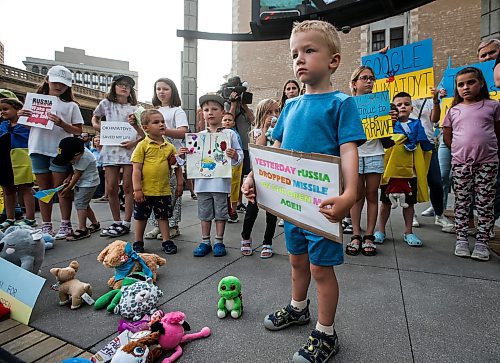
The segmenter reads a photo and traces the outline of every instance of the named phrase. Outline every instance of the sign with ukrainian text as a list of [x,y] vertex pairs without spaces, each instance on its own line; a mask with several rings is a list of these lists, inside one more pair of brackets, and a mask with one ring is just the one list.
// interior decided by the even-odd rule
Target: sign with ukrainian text
[[342,231],[339,223],[331,223],[319,212],[319,204],[326,198],[340,195],[341,190],[340,183],[340,158],[328,155],[304,153],[251,144],[249,144],[250,157],[254,174],[257,199],[258,206],[300,227],[337,242],[342,243]]
[[26,270],[0,257],[0,301],[3,305],[11,310],[10,315],[11,318],[23,324],[28,325],[32,311],[42,287],[45,283],[45,279]]
[[393,124],[389,114],[390,108],[389,92],[387,91],[361,95],[354,97],[362,122],[365,133],[368,140],[392,136],[393,132]]
[[374,71],[376,79],[373,90],[373,92],[389,91],[391,100],[398,92],[406,92],[410,94],[413,99],[418,99],[432,97],[432,93],[429,88],[434,86],[433,54],[432,39],[428,39],[388,50],[385,54],[379,53],[366,56],[362,58],[362,64],[371,67]]
[[440,84],[446,91],[447,97],[442,99],[441,108],[441,123],[444,118],[452,103],[454,95],[456,83],[456,76],[459,71],[467,67],[473,67],[481,70],[485,79],[490,96],[491,99],[500,100],[500,88],[495,86],[493,73],[495,62],[496,61],[493,60],[484,62],[458,67],[445,69],[443,78]]
[[100,128],[100,145],[110,145],[119,146],[124,142],[137,140],[137,133],[133,126],[127,122],[115,121],[102,121]]
[[23,116],[19,117],[18,123],[28,126],[52,130],[54,125],[53,121],[49,120],[49,114],[53,113],[57,115],[56,106],[58,98],[54,96],[32,93],[27,93],[23,109],[31,112],[31,116]]

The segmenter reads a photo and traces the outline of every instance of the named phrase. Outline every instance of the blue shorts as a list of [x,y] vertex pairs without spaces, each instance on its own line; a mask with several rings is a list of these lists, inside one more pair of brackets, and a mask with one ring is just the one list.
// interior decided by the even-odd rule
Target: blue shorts
[[49,156],[35,153],[31,153],[30,156],[32,167],[33,174],[45,174],[50,172],[63,173],[67,173],[71,172],[72,168],[70,164],[64,166],[60,166],[53,164],[54,157]]
[[319,266],[334,266],[343,264],[344,260],[343,249],[343,245],[325,238],[314,233],[298,227],[291,223],[285,221],[284,224],[285,239],[288,252],[293,255],[298,255],[308,253],[310,263]]
[[359,157],[358,162],[358,168],[359,174],[367,174],[371,173],[384,174],[384,155],[376,155],[374,156],[363,156]]

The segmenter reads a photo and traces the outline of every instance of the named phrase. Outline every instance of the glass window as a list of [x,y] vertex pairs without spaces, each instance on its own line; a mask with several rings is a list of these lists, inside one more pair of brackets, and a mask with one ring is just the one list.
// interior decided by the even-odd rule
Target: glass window
[[48,71],[47,67],[43,66],[41,69],[41,74],[46,75]]
[[84,76],[84,83],[85,85],[89,85],[90,83],[90,75],[89,73],[85,73]]
[[380,30],[378,31],[373,31],[372,34],[372,50],[373,52],[378,51],[384,48],[385,46],[385,30]]
[[404,45],[404,28],[402,27],[398,27],[396,28],[391,28],[390,31],[390,49]]
[[112,75],[108,75],[107,78],[107,85],[110,86],[112,82],[113,77]]
[[99,84],[98,83],[98,75],[94,73],[93,75],[92,73],[92,83],[95,85]]
[[103,74],[102,73],[99,77],[99,82],[101,86],[106,84],[106,76]]
[[35,64],[32,68],[32,72],[36,73],[40,73],[40,70],[38,66],[36,65]]

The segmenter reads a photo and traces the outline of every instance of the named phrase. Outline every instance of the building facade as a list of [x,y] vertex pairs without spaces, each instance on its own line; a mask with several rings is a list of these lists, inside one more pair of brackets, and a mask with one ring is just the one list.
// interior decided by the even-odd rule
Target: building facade
[[57,51],[56,50],[54,60],[43,59],[28,57],[23,61],[27,71],[45,75],[50,68],[55,65],[62,65],[69,69],[73,74],[73,83],[95,89],[106,93],[114,76],[120,74],[128,75],[134,79],[136,83],[136,90],[138,83],[138,73],[129,69],[129,62],[86,55],[84,50],[75,48],[65,47],[63,52]]
[[[488,36],[484,36],[485,3],[488,3],[488,14],[499,14],[491,11],[491,4],[499,1],[482,0],[438,0],[431,3],[400,15],[353,29],[347,34],[339,33],[342,49],[341,53],[342,57],[340,67],[332,77],[332,83],[335,88],[347,93],[350,76],[353,70],[360,65],[362,56],[376,52],[387,45],[394,47],[429,38],[433,38],[435,85],[439,82],[450,57],[454,66],[477,62],[477,47],[482,39],[490,38],[498,33],[498,16],[496,26],[488,16]],[[259,100],[270,97],[277,98],[281,97],[283,84],[287,79],[294,78],[288,40],[281,41],[251,42],[233,42],[233,63],[231,75],[237,75],[251,84],[250,91],[254,93],[254,106]],[[251,0],[233,0],[233,33],[244,33],[250,31],[251,9]]]
[[4,64],[4,47],[3,43],[0,42],[0,64]]

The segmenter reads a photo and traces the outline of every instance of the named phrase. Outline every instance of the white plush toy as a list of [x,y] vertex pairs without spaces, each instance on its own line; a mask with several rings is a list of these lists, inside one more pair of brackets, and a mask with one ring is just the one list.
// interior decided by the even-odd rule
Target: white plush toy
[[406,204],[406,198],[405,193],[389,193],[388,196],[391,203],[392,209],[396,209],[398,206],[398,202],[399,200],[399,205],[403,208],[408,208],[409,206],[407,202]]

